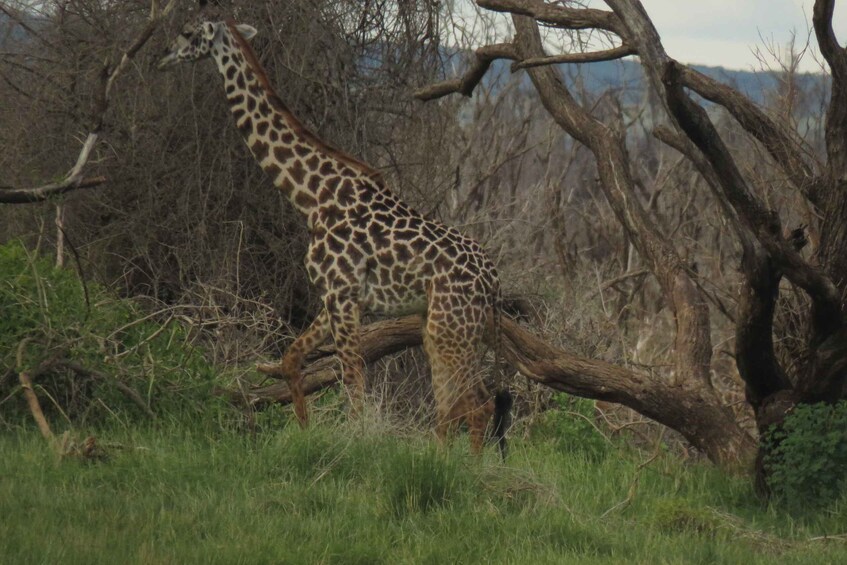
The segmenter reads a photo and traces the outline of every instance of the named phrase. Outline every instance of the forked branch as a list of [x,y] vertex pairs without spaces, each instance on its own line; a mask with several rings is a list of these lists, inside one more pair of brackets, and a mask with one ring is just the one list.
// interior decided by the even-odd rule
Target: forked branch
[[176,0],[170,0],[165,7],[161,9],[159,0],[152,0],[150,15],[147,24],[135,38],[123,54],[118,64],[113,69],[106,63],[101,74],[99,89],[92,104],[92,125],[74,165],[61,181],[30,188],[0,188],[0,203],[26,203],[42,201],[52,196],[81,188],[90,188],[107,182],[107,178],[100,176],[85,179],[84,171],[98,142],[110,101],[115,82],[138,52],[147,42],[163,19],[172,11],[176,4]]
[[681,128],[707,158],[716,172],[724,193],[743,221],[751,230],[765,249],[778,261],[787,278],[803,289],[818,306],[821,312],[829,314],[816,321],[822,334],[827,335],[840,324],[840,303],[836,287],[828,277],[805,261],[782,236],[779,220],[775,213],[767,208],[751,191],[733,158],[705,111],[684,93],[680,79],[680,65],[670,60],[664,66],[662,80],[669,109]]
[[514,47],[509,42],[481,47],[475,51],[473,60],[469,68],[462,77],[448,80],[419,89],[414,93],[415,97],[423,101],[433,100],[454,93],[459,93],[465,96],[470,96],[485,74],[494,60],[501,59],[515,59]]
[[682,85],[696,92],[701,96],[726,108],[746,131],[759,141],[772,156],[776,165],[782,169],[795,187],[813,204],[817,204],[820,197],[819,192],[821,180],[803,156],[800,145],[786,130],[773,120],[747,97],[731,87],[723,84],[687,66],[676,63],[679,70],[679,79]]

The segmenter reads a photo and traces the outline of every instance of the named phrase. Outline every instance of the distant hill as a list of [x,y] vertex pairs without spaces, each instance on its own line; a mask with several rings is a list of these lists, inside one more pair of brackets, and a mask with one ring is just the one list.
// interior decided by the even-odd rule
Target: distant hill
[[[635,103],[644,96],[645,80],[642,68],[638,62],[631,60],[618,60],[584,64],[573,64],[559,65],[569,87],[580,85],[591,93],[601,93],[611,88],[622,92],[625,101]],[[773,73],[732,70],[719,67],[693,65],[693,68],[712,78],[735,88],[758,104],[764,104],[768,93],[774,92],[778,86],[778,76]],[[495,89],[511,76],[510,68],[511,61],[498,60],[494,62],[485,83]],[[802,73],[797,78],[799,87],[804,91],[820,87],[828,78],[820,74]],[[457,72],[462,72],[454,65]]]
[[[581,83],[588,92],[599,94],[611,88],[622,91],[624,101],[636,103],[643,97],[645,85],[641,65],[631,60],[618,60],[594,63],[559,65],[570,88]],[[723,83],[734,87],[757,103],[764,104],[768,92],[774,92],[779,80],[773,73],[731,70],[720,67],[693,65],[695,69]],[[0,13],[0,49],[12,50],[28,36],[28,32],[5,14]],[[513,75],[510,71],[511,61],[496,60],[484,79],[484,83],[495,90]],[[448,67],[455,76],[465,71],[465,63],[457,50],[444,49],[443,54],[452,61]],[[799,85],[804,90],[820,86],[822,81],[828,80],[822,75],[806,73],[798,76]],[[379,55],[367,56],[366,66],[373,67],[379,66]],[[38,18],[33,18],[29,23],[35,27],[39,26]]]
[[17,43],[23,40],[27,34],[26,30],[4,13],[0,13],[0,48],[7,50],[13,50]]

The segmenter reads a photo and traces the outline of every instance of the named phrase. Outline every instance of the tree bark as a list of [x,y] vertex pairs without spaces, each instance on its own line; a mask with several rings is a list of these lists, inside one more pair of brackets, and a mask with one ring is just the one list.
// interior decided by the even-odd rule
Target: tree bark
[[[513,321],[503,318],[501,349],[505,361],[526,377],[556,390],[583,397],[623,404],[681,433],[697,448],[704,452],[715,463],[725,468],[747,470],[754,457],[755,443],[752,437],[738,428],[733,418],[727,417],[727,409],[696,387],[671,386],[663,379],[644,373],[629,370],[608,362],[580,357],[559,349],[523,328]],[[379,322],[362,327],[361,352],[366,362],[371,363],[388,354],[421,344],[421,329],[423,321],[418,315]],[[332,347],[323,348],[304,367],[304,386],[307,395],[340,382],[340,366]],[[243,392],[226,391],[230,397],[257,406],[271,402],[290,403],[291,397],[287,384],[280,381],[270,385]]]
[[[629,159],[623,134],[596,119],[576,102],[556,70],[552,66],[530,67],[528,73],[545,109],[560,126],[594,153],[603,192],[619,222],[659,283],[676,322],[672,382],[653,380],[612,365],[583,360],[571,365],[572,357],[561,357],[549,349],[531,364],[517,362],[516,366],[526,375],[558,389],[589,397],[620,402],[679,431],[717,462],[746,460],[753,441],[737,424],[731,411],[721,404],[710,382],[711,355],[710,318],[705,296],[674,247],[660,231],[642,206],[631,175]],[[655,35],[655,43],[643,44],[644,35],[635,39],[625,14],[595,10],[565,8],[531,0],[478,0],[479,5],[493,10],[511,12],[516,32],[509,58],[515,58],[514,68],[520,68],[525,60],[556,62],[544,52],[538,28],[539,21],[570,29],[593,27],[617,33],[627,51],[651,50],[653,60],[669,61]],[[603,381],[606,387],[587,386],[578,376],[588,374]],[[641,6],[636,2],[627,7],[648,19]],[[528,349],[533,343],[524,341],[519,344]],[[462,93],[468,94],[467,84],[463,83]],[[511,351],[520,361],[520,350]],[[716,185],[721,181],[711,176]],[[654,73],[658,85],[663,84]],[[709,167],[703,159],[700,165]]]

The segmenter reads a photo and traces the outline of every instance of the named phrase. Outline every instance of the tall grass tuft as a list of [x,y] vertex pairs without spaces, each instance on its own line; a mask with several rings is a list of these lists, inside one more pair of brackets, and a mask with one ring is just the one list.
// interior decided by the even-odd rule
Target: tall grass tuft
[[422,448],[406,447],[398,449],[380,464],[381,473],[388,504],[393,516],[399,518],[418,512],[428,512],[435,509],[447,507],[462,500],[473,480],[455,455],[451,456],[445,450],[430,446]]

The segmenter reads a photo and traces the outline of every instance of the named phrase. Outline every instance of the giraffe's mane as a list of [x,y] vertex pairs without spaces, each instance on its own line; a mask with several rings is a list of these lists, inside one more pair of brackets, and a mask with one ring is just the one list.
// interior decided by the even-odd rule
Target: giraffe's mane
[[261,86],[265,91],[269,101],[278,111],[284,114],[292,130],[302,138],[335,159],[360,171],[370,177],[380,186],[384,184],[381,172],[347,153],[332,146],[321,139],[306,127],[288,108],[272,87],[265,71],[252,47],[236,28],[236,22],[230,18],[225,22],[231,34],[245,57],[247,64],[251,67]]

